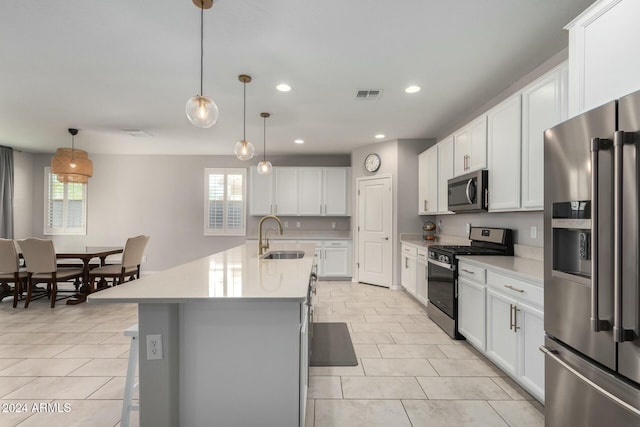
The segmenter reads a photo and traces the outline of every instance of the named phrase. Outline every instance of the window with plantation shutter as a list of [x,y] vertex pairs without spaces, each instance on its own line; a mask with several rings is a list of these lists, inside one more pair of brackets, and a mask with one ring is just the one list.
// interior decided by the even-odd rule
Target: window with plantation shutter
[[245,236],[246,198],[246,169],[240,168],[228,168],[224,169],[208,168],[205,172],[205,213],[204,235],[234,235]]
[[87,189],[87,184],[77,183],[63,183],[58,181],[55,174],[51,173],[49,167],[46,167],[44,175],[45,179],[44,191],[45,203],[44,235],[82,235],[86,234]]

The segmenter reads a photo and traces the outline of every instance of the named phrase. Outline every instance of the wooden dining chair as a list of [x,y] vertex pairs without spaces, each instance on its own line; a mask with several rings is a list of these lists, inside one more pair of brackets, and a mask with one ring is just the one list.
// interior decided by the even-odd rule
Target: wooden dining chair
[[[79,268],[57,268],[56,255],[53,243],[51,240],[32,238],[17,241],[18,242],[25,260],[28,279],[28,284],[27,295],[25,303],[27,309],[32,298],[35,285],[39,283],[47,283],[47,294],[50,295],[51,304],[51,308],[55,307],[58,290],[58,282],[78,281],[83,275],[83,269]],[[75,293],[75,289],[69,292]]]
[[95,291],[95,282],[98,277],[102,281],[112,280],[112,287],[128,281],[134,280],[140,277],[140,267],[149,238],[149,236],[141,235],[127,239],[122,256],[122,263],[107,265],[92,269],[89,273],[89,280],[91,292]]
[[21,269],[19,265],[20,262],[18,253],[16,249],[15,242],[11,239],[4,239],[0,238],[0,283],[13,284],[13,308],[17,308],[17,303],[24,290],[27,286],[27,272],[25,269]]

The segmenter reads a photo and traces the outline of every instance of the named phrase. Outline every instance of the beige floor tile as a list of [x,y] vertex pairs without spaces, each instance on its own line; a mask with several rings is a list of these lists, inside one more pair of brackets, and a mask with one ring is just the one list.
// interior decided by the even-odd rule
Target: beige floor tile
[[2,335],[1,340],[2,344],[52,344],[51,340],[58,335],[58,333],[32,332],[18,332],[14,333],[6,333]]
[[2,370],[9,369],[14,366],[18,364],[23,362],[25,359],[17,358],[2,358],[4,359],[0,359],[0,376],[2,376],[1,373]]
[[[18,425],[30,417],[34,415],[34,404],[37,409],[41,403],[45,403],[52,402],[52,400],[27,400],[23,399],[17,400],[2,399],[2,405],[6,405],[6,412],[0,413],[0,426],[7,427],[13,427]],[[40,425],[47,425],[47,424],[44,423]]]
[[84,332],[96,326],[95,324],[78,321],[74,322],[52,322],[48,323],[37,329],[38,332]]
[[412,427],[401,402],[398,400],[317,400],[315,404],[315,427]]
[[492,381],[491,378],[483,377],[435,377],[417,377],[418,381],[427,395],[429,399],[436,400],[510,400],[509,395]]
[[336,314],[377,314],[376,308],[372,307],[341,307],[337,305],[333,305],[333,313]]
[[305,427],[314,427],[315,419],[315,400],[311,399],[307,399],[305,415]]
[[[114,399],[123,399],[126,377],[113,377],[105,384],[89,396],[87,399],[109,400]],[[137,388],[134,392],[133,399],[135,400],[139,399],[139,391]]]
[[441,332],[439,333],[410,333],[406,332],[400,333],[393,332],[391,335],[395,343],[400,344],[447,344],[451,342],[451,339],[445,334]]
[[405,323],[409,323],[413,321],[411,315],[365,315],[366,321],[371,323],[375,322],[394,323],[404,322]]
[[384,300],[376,299],[376,301],[374,302],[350,301],[344,303],[344,305],[348,308],[370,307],[376,308],[377,307],[381,307],[386,308],[386,304],[385,304]]
[[309,380],[308,394],[307,395],[309,399],[342,399],[342,390],[340,378],[339,376],[311,376]]
[[[19,426],[21,427],[38,427],[46,425],[48,427],[113,427],[119,422],[121,414],[122,402],[119,400],[61,400],[52,402],[58,405],[57,409],[61,412],[49,412],[35,413]],[[68,412],[64,411],[68,408]]]
[[[126,377],[128,359],[113,358],[115,359],[95,359],[90,361],[81,367],[70,373],[69,376],[115,376],[122,376]],[[58,359],[62,361],[66,359]]]
[[375,307],[377,314],[384,315],[402,315],[419,314],[423,314],[424,310],[418,307],[400,306],[402,307]]
[[400,323],[354,323],[351,325],[354,332],[386,332],[384,333],[393,332],[406,332]]
[[365,322],[364,314],[319,314],[317,317],[319,322]]
[[354,344],[354,349],[358,358],[381,358],[382,356],[380,353],[376,344]]
[[462,343],[463,344],[439,344],[438,347],[449,359],[469,359],[478,358],[478,354],[476,350],[471,347],[470,345]]
[[430,321],[430,322],[401,323],[406,332],[411,333],[442,333],[442,329],[440,328],[434,323]]
[[544,416],[540,409],[542,409],[537,402],[519,401],[490,401],[489,403],[508,424],[512,426],[543,427],[545,424]]
[[87,332],[73,333],[63,332],[57,334],[49,339],[47,343],[56,344],[99,344],[112,336],[113,332]]
[[[38,377],[5,377],[0,380],[0,398],[4,398],[8,394],[12,392],[37,378]],[[0,421],[3,414],[0,411]],[[1,399],[4,401],[5,399]]]
[[413,426],[455,426],[502,427],[508,426],[486,401],[454,401],[432,400],[403,400],[403,404],[410,419]]
[[78,344],[80,345],[75,345],[64,351],[56,355],[55,358],[93,358],[97,359],[104,358],[117,358],[125,352],[129,351],[129,346],[125,344]]
[[383,358],[427,358],[429,359],[446,358],[445,354],[435,345],[424,344],[420,345],[411,344],[407,345],[401,344],[381,344],[377,346]]
[[482,359],[434,359],[430,361],[440,376],[465,376],[469,377],[486,376],[494,377],[495,376],[504,376],[505,374],[489,362]]
[[536,399],[517,384],[510,378],[506,376],[502,377],[492,377],[492,380],[499,386],[514,400],[527,400],[531,401]]
[[394,342],[389,333],[383,332],[352,332],[350,333],[353,344],[391,344]]
[[352,377],[344,376],[342,379],[342,388],[345,399],[426,399],[426,396],[414,377]]
[[121,322],[113,322],[109,321],[100,323],[90,328],[88,332],[111,332],[115,333],[118,332],[122,333],[125,330],[130,327],[137,322],[135,321],[128,320]]
[[367,376],[437,376],[436,372],[431,365],[426,359],[362,359],[364,370]]
[[342,376],[346,375],[353,376],[364,376],[363,366],[360,360],[358,366],[311,366],[309,369],[309,375],[316,376]]
[[5,397],[9,399],[85,399],[109,381],[110,377],[84,377],[80,378],[64,377],[39,377],[9,394]]
[[[67,375],[90,361],[87,359],[26,359],[7,368],[0,371],[0,377],[7,376],[54,376],[58,377]],[[0,359],[0,362],[4,360],[9,359]]]
[[37,330],[48,325],[48,323],[34,322],[18,322],[14,323],[0,323],[0,332],[4,333],[7,332],[29,332]]
[[130,344],[131,338],[132,337],[125,336],[121,333],[115,333],[108,338],[99,343],[102,344]]

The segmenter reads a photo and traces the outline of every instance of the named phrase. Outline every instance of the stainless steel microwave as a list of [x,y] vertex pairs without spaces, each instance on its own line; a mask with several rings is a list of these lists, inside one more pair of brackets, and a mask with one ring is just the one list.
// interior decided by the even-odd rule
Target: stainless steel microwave
[[488,170],[479,170],[474,172],[453,178],[448,180],[448,210],[456,212],[471,212],[484,211],[488,209]]

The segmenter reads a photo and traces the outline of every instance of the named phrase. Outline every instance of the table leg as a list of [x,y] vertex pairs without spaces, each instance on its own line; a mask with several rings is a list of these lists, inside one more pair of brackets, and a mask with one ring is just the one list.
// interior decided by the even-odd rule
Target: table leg
[[89,267],[90,259],[83,258],[83,283],[79,290],[79,292],[72,297],[67,300],[66,305],[76,305],[86,301],[87,295],[91,292],[89,284]]

